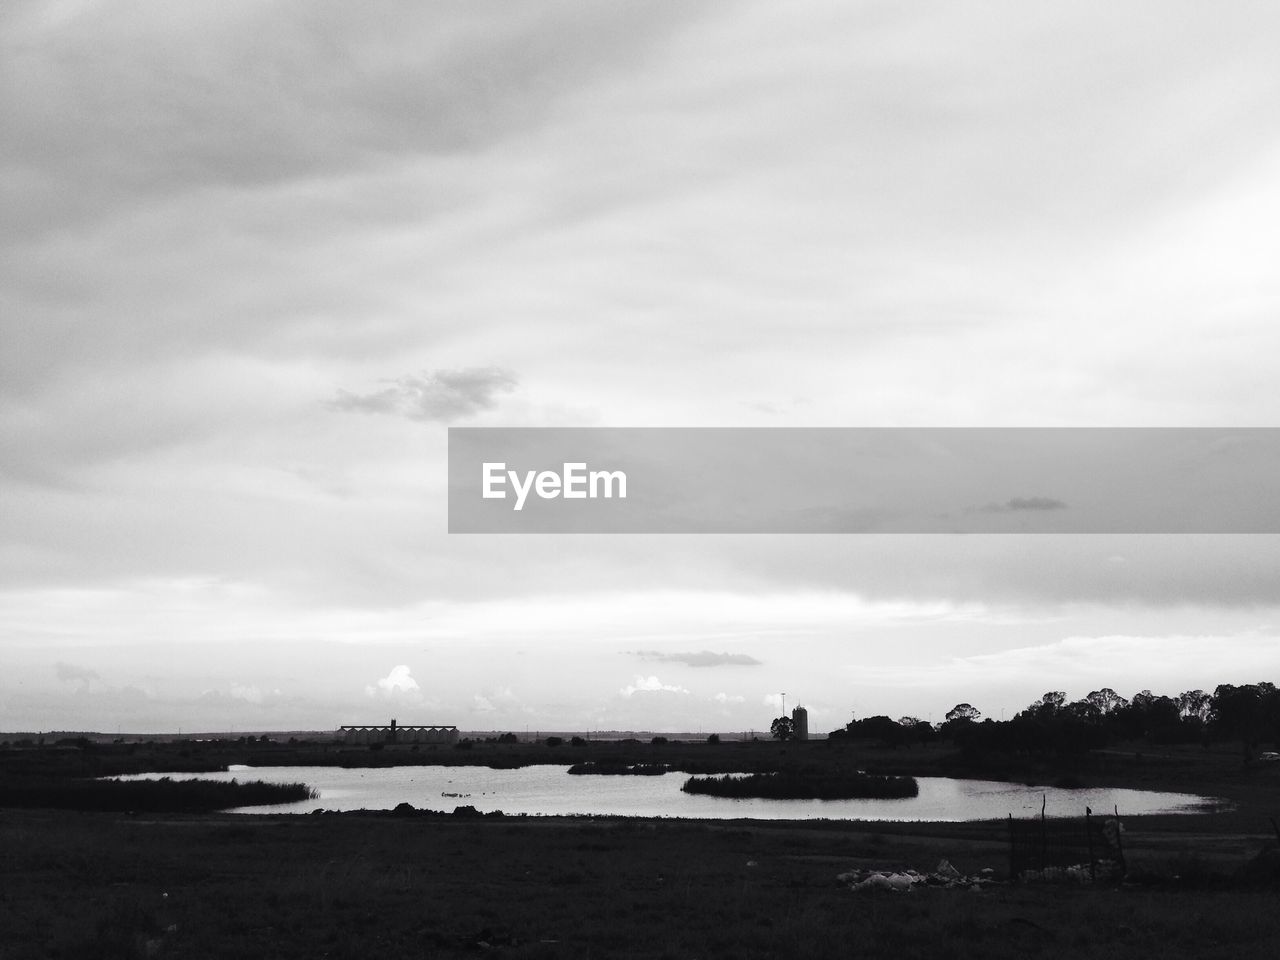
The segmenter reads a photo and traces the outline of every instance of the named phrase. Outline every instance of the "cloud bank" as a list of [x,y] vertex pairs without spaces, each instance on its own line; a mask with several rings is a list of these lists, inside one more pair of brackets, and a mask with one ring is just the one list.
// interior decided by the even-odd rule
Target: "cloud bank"
[[717,653],[705,650],[698,652],[662,652],[654,650],[642,650],[634,652],[636,656],[646,660],[682,664],[692,667],[741,666],[761,666],[761,661],[747,654],[723,652]]
[[392,385],[371,393],[357,394],[342,389],[331,403],[335,409],[353,412],[395,414],[414,420],[449,422],[471,416],[496,407],[498,394],[513,392],[519,382],[513,373],[489,366],[454,370],[439,370],[416,375],[404,376],[392,381]]

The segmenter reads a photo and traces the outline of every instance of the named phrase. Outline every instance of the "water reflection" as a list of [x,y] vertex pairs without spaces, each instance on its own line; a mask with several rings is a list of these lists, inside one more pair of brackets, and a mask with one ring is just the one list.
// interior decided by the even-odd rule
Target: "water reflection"
[[[834,819],[958,821],[1039,815],[1043,796],[1049,816],[1082,816],[1086,805],[1100,813],[1118,807],[1122,815],[1199,812],[1214,801],[1194,795],[1111,788],[1072,790],[991,781],[920,777],[918,797],[888,800],[739,800],[685,794],[679,789],[688,775],[676,772],[658,776],[571,776],[563,766],[535,766],[501,771],[484,767],[415,766],[363,769],[321,767],[236,767],[224,773],[200,774],[201,778],[304,782],[320,791],[317,799],[273,806],[239,808],[244,813],[308,813],[315,810],[391,809],[403,801],[421,809],[449,811],[460,805],[470,805],[482,812],[500,810],[507,814],[548,815],[578,814],[719,819]],[[156,773],[149,777],[190,775]]]

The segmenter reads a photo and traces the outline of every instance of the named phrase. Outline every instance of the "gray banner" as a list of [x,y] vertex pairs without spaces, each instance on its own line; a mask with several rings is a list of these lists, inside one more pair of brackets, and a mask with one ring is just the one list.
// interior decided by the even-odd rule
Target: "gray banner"
[[449,532],[462,533],[1280,533],[1280,428],[449,428]]

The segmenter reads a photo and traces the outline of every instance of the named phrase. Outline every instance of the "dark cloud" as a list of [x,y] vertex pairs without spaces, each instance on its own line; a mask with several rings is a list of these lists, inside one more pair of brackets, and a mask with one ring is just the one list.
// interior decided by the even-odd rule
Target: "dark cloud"
[[693,667],[736,666],[753,666],[760,665],[763,663],[750,655],[724,652],[718,653],[709,651],[664,653],[652,650],[635,651],[635,655],[647,660],[682,664]]
[[417,420],[453,421],[492,408],[496,405],[496,395],[513,391],[519,382],[513,373],[496,367],[436,371],[404,376],[392,381],[391,386],[366,394],[358,394],[341,389],[331,405],[336,409],[353,412],[398,414]]
[[1046,511],[1066,509],[1068,505],[1063,501],[1049,497],[1036,496],[1025,498],[1014,497],[1003,504],[989,504],[981,509],[982,512],[993,513],[1003,513],[1023,511]]
[[[414,230],[416,270],[428,257],[437,296],[445,270],[433,250],[460,248],[452,232],[465,223],[467,239],[494,249],[466,214],[494,194],[480,173],[494,156],[525,156],[509,147],[560,118],[563,101],[617,77],[638,76],[664,40],[704,15],[671,5],[585,10],[580,5],[556,0],[518,11],[453,4],[378,15],[340,5],[271,10],[259,4],[228,2],[177,18],[165,4],[141,4],[118,14],[96,4],[0,8],[0,206],[5,210],[0,256],[0,395],[37,392],[56,380],[114,364],[129,369],[147,358],[187,358],[234,342],[236,354],[309,355],[335,347],[357,355],[393,325],[378,302],[403,281],[372,282],[360,266],[365,255],[395,274],[376,239],[381,229]],[[428,305],[415,320],[433,332],[460,319],[433,317]]]
[[[448,5],[379,16],[337,5],[271,10],[255,4],[227,3],[175,18],[161,5],[141,5],[122,14],[91,4],[74,11],[5,11],[0,105],[8,133],[0,154],[12,174],[0,192],[12,202],[11,229],[30,234],[130,205],[138,194],[154,197],[204,186],[259,186],[291,179],[316,178],[384,163],[391,157],[469,153],[535,128],[562,96],[591,81],[638,64],[650,47],[690,18],[674,7],[587,11],[577,4],[558,2],[500,15],[477,7]],[[94,177],[82,176],[88,157],[94,160]]]

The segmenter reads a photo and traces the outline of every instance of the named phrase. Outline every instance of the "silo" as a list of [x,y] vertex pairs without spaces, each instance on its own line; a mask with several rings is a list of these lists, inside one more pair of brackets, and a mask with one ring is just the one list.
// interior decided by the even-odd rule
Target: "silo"
[[792,712],[792,723],[794,740],[804,741],[808,739],[808,717],[807,710],[802,706],[796,706]]

